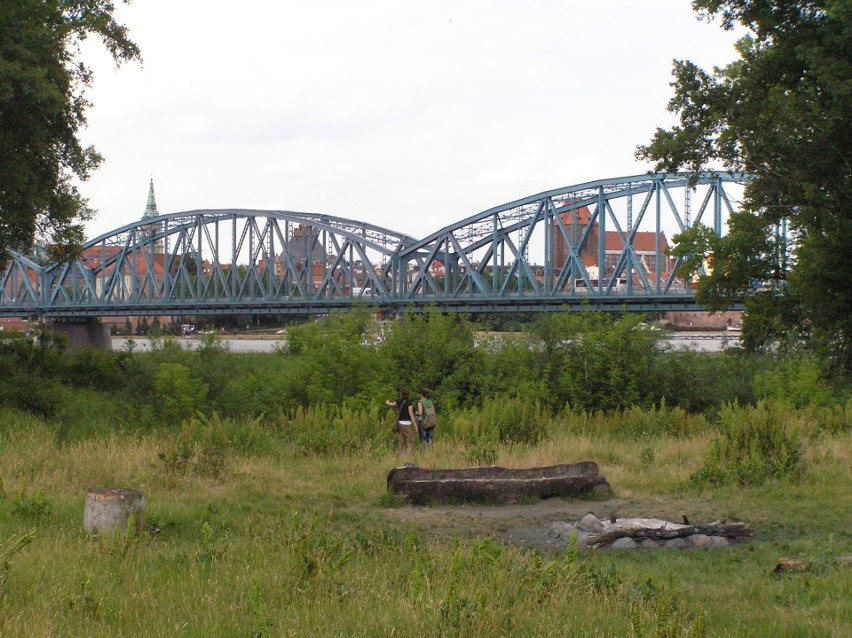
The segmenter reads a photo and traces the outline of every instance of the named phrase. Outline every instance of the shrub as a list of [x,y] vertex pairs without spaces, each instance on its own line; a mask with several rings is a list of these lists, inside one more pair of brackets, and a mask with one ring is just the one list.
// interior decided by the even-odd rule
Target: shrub
[[167,423],[175,424],[189,418],[195,413],[202,408],[208,392],[208,386],[192,377],[188,368],[180,364],[164,363],[158,366],[155,378],[155,387],[161,401],[160,412],[161,418]]
[[693,414],[702,413],[709,417],[716,417],[724,405],[730,403],[750,404],[754,402],[752,380],[761,363],[759,359],[728,351],[716,355],[696,350],[681,348],[664,350],[658,357],[653,371],[652,394],[655,402],[665,401],[670,405],[676,405]]
[[726,406],[720,416],[720,433],[711,443],[706,455],[703,467],[691,477],[695,484],[723,485],[731,483],[746,486],[760,485],[771,479],[798,479],[804,472],[803,450],[798,428],[797,415],[782,404],[767,404],[760,402],[754,407]]
[[524,398],[505,395],[497,395],[486,398],[481,407],[457,413],[453,419],[452,432],[456,437],[472,441],[491,438],[503,442],[526,443],[536,443],[546,438],[551,420],[551,413],[538,402],[530,401]]
[[755,393],[757,397],[764,400],[790,403],[798,408],[809,406],[827,406],[832,400],[832,392],[830,386],[823,381],[821,368],[813,357],[803,355],[780,360],[772,367],[756,374],[754,380]]
[[608,410],[644,403],[652,394],[652,373],[659,355],[658,342],[661,333],[643,324],[639,316],[625,316],[614,318],[603,313],[574,314],[565,312],[542,317],[530,328],[530,347],[536,353],[529,363],[536,368],[538,376],[547,380],[551,386],[552,408],[569,403],[582,409],[593,410]]
[[180,476],[192,473],[198,475],[221,479],[225,475],[227,441],[222,421],[216,414],[210,420],[199,414],[195,417],[184,421],[178,434],[165,439],[163,449],[158,455],[167,474],[173,476]]
[[603,434],[615,436],[636,438],[665,435],[676,436],[688,436],[704,432],[708,427],[707,420],[701,415],[690,414],[679,406],[670,407],[664,399],[659,407],[653,406],[646,408],[635,406],[622,410],[588,412],[574,410],[568,405],[559,417],[560,427],[566,430],[586,434]]
[[369,409],[354,409],[339,405],[320,404],[304,408],[300,406],[293,411],[282,416],[280,425],[284,431],[294,438],[300,451],[306,455],[317,455],[322,456],[370,448],[388,440],[391,429],[391,413],[377,406]]

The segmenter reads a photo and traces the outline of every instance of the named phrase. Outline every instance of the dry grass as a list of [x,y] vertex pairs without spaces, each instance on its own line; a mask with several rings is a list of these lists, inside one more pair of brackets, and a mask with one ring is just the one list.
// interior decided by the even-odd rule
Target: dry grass
[[[0,471],[8,498],[0,500],[1,544],[10,536],[35,527],[36,541],[12,559],[5,598],[0,599],[0,636],[323,635],[629,635],[631,600],[648,580],[684,601],[691,614],[706,612],[710,635],[840,636],[852,620],[851,572],[834,567],[833,558],[852,553],[852,540],[837,533],[839,522],[850,519],[852,437],[844,435],[820,441],[809,448],[810,478],[797,485],[778,483],[759,489],[728,489],[696,493],[684,484],[700,462],[710,436],[618,440],[610,436],[564,435],[538,446],[511,445],[498,448],[498,464],[515,467],[596,460],[621,499],[631,499],[631,507],[670,511],[686,502],[703,513],[747,513],[761,536],[755,544],[715,554],[704,552],[585,556],[574,566],[521,549],[492,545],[473,527],[463,530],[461,543],[399,519],[382,501],[387,470],[406,461],[438,467],[465,466],[468,449],[461,443],[439,439],[433,448],[402,455],[390,447],[328,457],[301,457],[294,450],[275,455],[226,454],[224,474],[217,477],[192,472],[169,474],[158,456],[165,444],[161,437],[112,435],[71,445],[56,445],[51,427],[36,419],[18,416],[13,428],[6,421],[0,436]],[[133,538],[90,539],[80,530],[85,489],[96,484],[143,489],[150,528]],[[802,555],[819,568],[803,576],[778,579],[768,575],[780,555]],[[15,495],[45,493],[50,512],[45,518]],[[655,595],[650,595],[649,617],[653,620]],[[439,515],[453,517],[451,507]]]

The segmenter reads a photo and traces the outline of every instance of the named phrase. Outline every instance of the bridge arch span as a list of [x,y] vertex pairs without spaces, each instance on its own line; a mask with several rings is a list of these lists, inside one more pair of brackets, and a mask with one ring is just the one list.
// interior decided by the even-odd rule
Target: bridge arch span
[[649,174],[592,181],[535,194],[467,217],[421,239],[364,222],[329,215],[281,210],[209,209],[167,214],[131,223],[87,242],[78,258],[64,263],[48,263],[42,255],[13,254],[0,278],[0,314],[53,316],[323,313],[365,303],[394,311],[435,307],[441,310],[488,311],[556,310],[565,307],[645,310],[695,307],[691,288],[675,274],[678,263],[666,254],[673,235],[699,222],[723,233],[725,217],[735,210],[739,193],[731,193],[747,176],[709,171],[691,179],[687,174]]

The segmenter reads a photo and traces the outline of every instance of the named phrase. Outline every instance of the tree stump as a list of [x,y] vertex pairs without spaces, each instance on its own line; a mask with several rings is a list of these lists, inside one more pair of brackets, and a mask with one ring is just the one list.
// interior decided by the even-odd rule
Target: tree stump
[[108,533],[117,530],[126,531],[129,519],[133,518],[137,531],[144,525],[144,495],[141,491],[121,488],[110,488],[94,487],[87,490],[83,524],[86,531],[92,534],[99,533]]

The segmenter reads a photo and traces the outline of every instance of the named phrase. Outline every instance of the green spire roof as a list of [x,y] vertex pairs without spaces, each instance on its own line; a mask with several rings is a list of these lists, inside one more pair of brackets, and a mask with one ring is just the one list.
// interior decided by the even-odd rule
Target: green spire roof
[[150,219],[159,216],[156,203],[154,192],[153,179],[150,180],[149,191],[146,208],[142,218],[144,220]]

